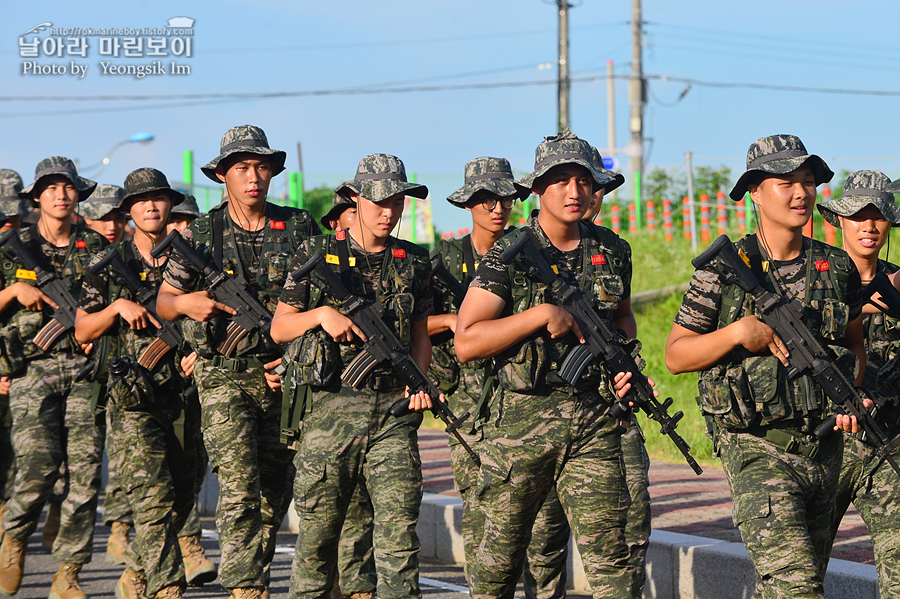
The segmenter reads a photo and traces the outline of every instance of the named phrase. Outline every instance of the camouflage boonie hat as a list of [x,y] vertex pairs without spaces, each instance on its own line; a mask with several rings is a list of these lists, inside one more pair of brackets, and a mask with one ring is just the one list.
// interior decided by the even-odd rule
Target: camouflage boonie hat
[[831,181],[834,175],[823,159],[816,155],[809,154],[798,136],[782,134],[762,138],[753,143],[749,148],[746,161],[747,169],[740,177],[729,195],[733,201],[740,201],[744,196],[754,173],[758,172],[776,175],[787,174],[796,170],[808,162],[813,170],[816,186]]
[[590,173],[595,183],[592,187],[595,192],[598,187],[604,187],[615,179],[604,169],[599,169],[595,166],[592,156],[592,145],[578,137],[566,127],[555,136],[548,137],[536,147],[534,171],[518,180],[515,184],[530,194],[535,180],[547,173],[553,167],[564,164],[577,164],[587,169]]
[[82,203],[77,207],[75,212],[82,217],[93,220],[100,220],[113,211],[121,209],[124,191],[122,187],[105,184],[98,184],[94,192],[89,199]]
[[838,216],[852,216],[871,204],[894,226],[900,225],[900,207],[895,203],[894,196],[887,189],[891,181],[886,175],[875,171],[867,170],[852,172],[845,181],[841,197],[823,201],[816,206],[824,219],[836,227],[840,227],[840,222]]
[[900,177],[885,188],[885,191],[895,194],[900,193]]
[[159,170],[152,168],[140,168],[129,173],[124,182],[124,197],[122,203],[122,209],[127,212],[131,209],[130,201],[143,194],[160,191],[166,192],[171,199],[172,206],[180,204],[185,198],[184,194],[172,189],[165,175]]
[[605,194],[607,194],[613,191],[625,183],[625,178],[622,174],[609,170],[604,167],[602,157],[599,151],[594,146],[591,149],[592,162],[596,168],[610,177],[612,177],[613,180],[603,186]]
[[[329,221],[339,219],[342,213],[347,209],[356,207],[355,203],[339,194],[335,191],[333,198],[333,207],[319,220],[325,230],[333,230]],[[341,184],[338,188],[339,189],[350,183],[350,181]]]
[[235,127],[226,132],[221,141],[220,148],[220,155],[201,168],[202,172],[210,179],[217,183],[223,183],[216,174],[216,169],[219,163],[229,156],[239,153],[249,153],[272,158],[272,177],[284,171],[284,165],[287,152],[271,149],[265,133],[261,128],[250,125],[244,125]]
[[399,158],[386,154],[371,154],[362,159],[359,164],[354,179],[343,184],[336,189],[336,193],[349,199],[349,190],[373,202],[379,202],[400,193],[420,199],[427,198],[428,190],[426,186],[408,182],[404,164]]
[[511,167],[506,158],[480,157],[467,162],[465,166],[465,178],[463,187],[452,193],[446,200],[457,207],[463,207],[478,192],[484,190],[502,198],[513,196],[518,199],[523,199],[531,194],[516,187]]
[[184,194],[184,200],[172,208],[170,215],[185,215],[195,217],[199,217],[202,213],[200,212],[196,198],[190,194]]
[[75,186],[79,195],[79,201],[83,201],[91,195],[97,185],[94,181],[78,176],[76,168],[72,160],[61,156],[53,156],[40,161],[35,169],[35,176],[34,181],[19,193],[19,197],[25,199],[34,199],[32,193],[36,185],[42,178],[53,175],[62,175],[69,179]]
[[27,203],[19,195],[23,188],[23,183],[21,177],[16,171],[9,169],[0,169],[0,210],[6,215],[16,215],[23,216],[29,213],[31,210]]

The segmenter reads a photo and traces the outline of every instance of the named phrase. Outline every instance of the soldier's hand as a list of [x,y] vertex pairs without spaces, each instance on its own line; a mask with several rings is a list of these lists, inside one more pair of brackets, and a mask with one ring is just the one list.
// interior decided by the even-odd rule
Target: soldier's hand
[[[631,384],[632,372],[620,372],[614,377],[613,386],[617,397],[621,399],[625,397],[631,388]],[[649,385],[654,388],[653,393],[655,397],[659,397],[659,392],[655,389],[656,383],[649,377],[645,377]],[[634,402],[629,402],[629,407],[634,407]]]
[[151,324],[157,328],[160,328],[160,324],[157,320],[146,308],[135,302],[120,298],[114,302],[117,313],[127,322],[132,330],[141,330],[146,328]]
[[[424,412],[432,407],[432,401],[428,393],[422,391],[410,395],[408,387],[406,391],[410,399],[409,406],[410,411],[417,412]],[[445,399],[443,393],[440,396],[440,401],[444,402]]]
[[327,333],[338,343],[345,342],[351,342],[356,338],[364,342],[366,341],[366,336],[349,318],[330,306],[322,306],[316,309],[319,322],[323,329]]
[[93,343],[90,342],[86,343],[80,343],[79,341],[79,345],[85,355],[90,355],[93,348]]
[[185,377],[192,378],[194,370],[197,356],[197,352],[193,352],[187,356],[182,357],[180,361],[180,365]]
[[567,311],[557,306],[550,304],[541,304],[545,316],[546,328],[552,339],[559,338],[572,331],[581,343],[584,343],[584,338],[573,316]]
[[[836,414],[836,420],[834,428],[835,431],[841,431],[847,433],[857,434],[861,429],[855,416],[844,414]],[[871,399],[864,397],[863,400],[863,404],[866,409],[871,410],[875,404]]]
[[737,344],[742,346],[751,352],[758,353],[768,349],[781,361],[783,365],[788,366],[789,353],[786,346],[773,329],[761,321],[755,316],[751,315],[740,319],[734,325],[734,330],[737,335]]
[[10,381],[10,376],[2,376],[0,379],[0,395],[8,395],[11,386]]
[[178,305],[178,311],[188,317],[199,322],[204,322],[221,313],[235,315],[236,311],[230,307],[220,302],[215,301],[212,295],[209,291],[204,290],[197,292],[176,296],[176,301]]
[[268,363],[264,364],[266,383],[273,392],[280,392],[282,388],[282,384],[281,375],[269,371],[278,367],[281,363],[281,357]]
[[38,288],[23,282],[16,282],[10,287],[15,288],[15,294],[16,298],[23,307],[30,311],[41,311],[45,303],[55,309],[59,306]]

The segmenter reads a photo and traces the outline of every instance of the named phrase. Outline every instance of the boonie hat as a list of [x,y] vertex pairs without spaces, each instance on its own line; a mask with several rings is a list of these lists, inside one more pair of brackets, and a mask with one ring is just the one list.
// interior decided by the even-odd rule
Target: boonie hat
[[44,159],[36,165],[34,181],[19,193],[19,197],[25,199],[34,199],[32,193],[36,185],[42,178],[53,175],[62,175],[69,179],[75,186],[79,195],[79,202],[88,198],[92,193],[96,187],[97,183],[91,180],[78,176],[76,168],[72,160],[61,156],[53,156]]
[[530,190],[526,192],[515,185],[514,178],[510,164],[506,158],[480,157],[467,162],[465,166],[465,178],[463,187],[452,193],[446,200],[457,207],[462,207],[479,191],[485,190],[502,198],[514,196],[518,199],[523,199],[530,195]]
[[400,159],[395,156],[387,154],[372,154],[363,158],[360,162],[354,179],[343,184],[337,188],[335,192],[348,199],[351,191],[373,202],[379,202],[400,193],[421,199],[427,198],[428,190],[426,186],[408,182],[404,164]]
[[831,181],[834,175],[823,159],[816,155],[809,154],[799,137],[793,135],[781,134],[762,138],[753,143],[749,148],[746,161],[746,170],[740,177],[729,195],[733,201],[741,201],[755,173],[759,172],[768,174],[779,175],[787,174],[796,170],[809,161],[813,170],[816,186]]
[[602,187],[606,195],[607,194],[613,191],[625,183],[625,177],[621,174],[611,170],[607,169],[603,166],[603,161],[600,152],[594,147],[592,147],[592,162],[596,168],[613,179]]
[[190,194],[184,194],[184,201],[173,207],[170,213],[173,215],[178,214],[191,216],[195,218],[201,216],[201,213],[198,206],[196,198]]
[[167,192],[172,201],[172,207],[183,202],[185,195],[171,188],[165,175],[157,169],[144,167],[134,170],[126,178],[124,184],[124,197],[122,201],[122,209],[126,211],[130,210],[130,201],[143,194],[159,191],[163,191]]
[[98,184],[94,192],[89,199],[79,205],[76,209],[76,213],[80,216],[93,220],[100,220],[113,211],[121,209],[124,191],[122,187],[105,184]]
[[817,207],[824,219],[836,227],[840,227],[840,222],[838,216],[852,216],[871,204],[894,226],[900,225],[900,207],[895,202],[893,194],[887,190],[892,181],[885,175],[876,171],[862,170],[851,173],[847,178],[840,198],[834,198],[820,202]]
[[566,127],[555,136],[548,137],[536,147],[534,169],[532,173],[524,176],[514,184],[530,194],[535,180],[545,174],[553,167],[564,164],[577,164],[587,169],[591,174],[597,187],[604,187],[615,179],[605,170],[596,166],[592,157],[592,145],[578,137]]
[[[330,221],[339,219],[342,213],[347,209],[356,207],[355,203],[334,191],[333,200],[333,206],[320,220],[320,222],[324,228],[330,230],[332,229]],[[337,188],[339,189],[350,182],[344,182]]]
[[201,168],[202,172],[210,179],[217,183],[223,183],[216,174],[216,168],[221,161],[234,154],[241,153],[249,153],[272,158],[272,173],[273,177],[285,170],[284,166],[286,155],[285,151],[274,150],[270,148],[265,132],[261,128],[250,125],[244,125],[235,127],[226,132],[221,141],[220,148],[220,155]]
[[31,209],[26,202],[19,195],[23,188],[23,183],[21,177],[16,171],[9,169],[0,169],[0,210],[6,215],[16,215],[23,216],[29,213]]

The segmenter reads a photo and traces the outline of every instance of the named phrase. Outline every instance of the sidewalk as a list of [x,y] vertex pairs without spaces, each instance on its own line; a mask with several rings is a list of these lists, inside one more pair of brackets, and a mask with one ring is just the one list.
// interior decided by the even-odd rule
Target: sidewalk
[[[737,543],[741,542],[739,531],[732,524],[732,503],[724,473],[718,465],[704,466],[704,473],[697,477],[687,464],[671,464],[652,462],[650,473],[650,492],[652,500],[652,529]],[[425,428],[419,430],[419,441],[426,492],[459,497],[454,489],[446,432]],[[874,564],[873,547],[866,526],[852,505],[842,522],[832,554],[832,558],[865,564]]]

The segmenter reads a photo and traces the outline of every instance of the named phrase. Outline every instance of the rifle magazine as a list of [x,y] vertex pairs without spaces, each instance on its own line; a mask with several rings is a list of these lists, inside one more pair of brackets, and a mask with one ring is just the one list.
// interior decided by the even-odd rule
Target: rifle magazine
[[341,375],[341,381],[355,388],[359,388],[364,378],[380,361],[368,352],[364,350],[358,354],[344,370]]
[[226,357],[232,357],[237,349],[238,344],[249,335],[249,331],[232,321],[228,326],[226,330],[226,338],[217,346],[217,351]]
[[61,323],[53,319],[38,332],[33,340],[34,344],[44,351],[48,351],[55,343],[67,330]]
[[147,346],[141,354],[138,360],[138,364],[150,371],[154,370],[159,361],[173,348],[157,337],[151,344]]
[[590,349],[585,345],[578,345],[571,350],[565,358],[559,369],[559,374],[561,378],[571,385],[575,385],[580,378],[584,370],[594,357]]

